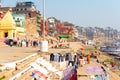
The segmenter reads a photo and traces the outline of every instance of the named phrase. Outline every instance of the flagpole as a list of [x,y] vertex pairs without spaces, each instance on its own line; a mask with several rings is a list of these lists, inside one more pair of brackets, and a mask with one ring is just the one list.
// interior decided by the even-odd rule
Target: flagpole
[[2,5],[1,0],[0,1],[0,7],[2,7]]
[[45,40],[45,0],[43,0],[43,40]]
[[40,51],[43,52],[48,52],[48,42],[49,41],[45,40],[45,0],[43,0],[43,40],[41,42],[40,47]]

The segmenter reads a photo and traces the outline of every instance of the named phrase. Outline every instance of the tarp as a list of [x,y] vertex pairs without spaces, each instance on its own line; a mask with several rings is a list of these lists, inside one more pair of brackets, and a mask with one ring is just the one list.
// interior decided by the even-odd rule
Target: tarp
[[64,76],[64,80],[70,80],[70,79],[74,73],[75,69],[75,66],[72,66],[68,68],[64,70],[63,69]]
[[70,36],[68,35],[60,35],[59,38],[70,38]]
[[79,76],[80,75],[88,75],[86,76],[93,75],[102,75],[104,73],[102,69],[100,67],[96,66],[87,66],[85,67],[79,68],[77,71]]
[[94,74],[101,74],[99,73],[103,74],[103,71],[101,67],[95,66],[90,67],[92,66],[90,66],[86,68],[86,71],[91,74],[93,73]]
[[40,17],[36,17],[36,20],[40,20]]
[[40,75],[39,76],[44,78],[44,80],[47,80],[48,77],[39,71],[38,70],[34,70],[33,73]]

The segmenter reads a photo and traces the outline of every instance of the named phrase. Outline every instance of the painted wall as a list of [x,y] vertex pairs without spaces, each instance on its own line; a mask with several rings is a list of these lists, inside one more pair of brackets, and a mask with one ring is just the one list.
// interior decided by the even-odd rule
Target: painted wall
[[12,14],[14,20],[16,24],[16,27],[20,27],[25,28],[25,15],[23,14]]
[[23,14],[13,14],[12,16],[12,14],[9,10],[0,21],[0,38],[15,38],[19,37],[15,34],[20,33],[24,33],[25,22],[25,18]]

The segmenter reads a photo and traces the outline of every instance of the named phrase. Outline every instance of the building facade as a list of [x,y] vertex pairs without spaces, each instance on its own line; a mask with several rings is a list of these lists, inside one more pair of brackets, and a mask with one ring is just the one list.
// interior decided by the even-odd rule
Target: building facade
[[16,37],[23,36],[25,31],[25,15],[23,14],[12,14],[14,20],[16,25]]
[[16,23],[14,19],[13,18],[12,13],[8,10],[9,11],[5,13],[7,14],[4,14],[3,18],[0,19],[0,38],[17,38],[17,33],[23,33],[24,31],[24,27],[20,27],[16,26]]
[[3,38],[15,38],[16,37],[15,33],[16,35],[16,30],[15,21],[14,21],[10,11],[8,11],[0,21],[0,37]]
[[40,12],[37,10],[35,5],[34,2],[29,1],[27,2],[19,2],[15,5],[17,6],[13,8],[13,12],[17,14],[25,14],[26,18],[32,18],[38,16],[36,15],[40,15]]

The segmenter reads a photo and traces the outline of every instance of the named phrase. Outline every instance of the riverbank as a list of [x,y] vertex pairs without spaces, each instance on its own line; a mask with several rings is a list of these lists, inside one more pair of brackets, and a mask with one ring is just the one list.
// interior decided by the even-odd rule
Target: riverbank
[[[0,55],[0,61],[2,64],[8,62],[6,63],[10,62],[23,59],[26,57],[35,53],[38,53],[39,55],[33,59],[33,58],[28,59],[27,61],[23,61],[22,63],[18,63],[21,65],[18,65],[18,70],[15,70],[13,69],[14,74],[11,74],[11,77],[15,74],[22,70],[22,69],[26,69],[29,65],[30,63],[35,61],[38,58],[41,56],[41,57],[49,62],[49,58],[45,59],[44,56],[42,56],[40,55],[45,55],[47,54],[49,57],[49,54],[54,53],[54,54],[59,53],[64,54],[68,52],[72,53],[73,54],[77,53],[75,52],[79,53],[81,51],[82,53],[82,54],[86,55],[90,53],[87,49],[87,51],[84,50],[88,48],[90,49],[91,46],[87,46],[86,48],[86,45],[85,45],[80,42],[69,42],[69,46],[69,48],[63,49],[65,48],[60,49],[62,48],[55,48],[49,47],[49,51],[48,53],[42,53],[37,51],[39,51],[39,47],[34,48],[32,47],[11,47],[7,46],[7,47],[5,46],[0,48],[1,49],[0,52],[1,50]],[[22,80],[28,79],[32,79],[32,77],[28,75],[30,75],[32,73],[31,70],[28,70],[26,73],[21,75],[22,78],[25,78]],[[100,53],[100,57],[99,55],[98,60],[102,59],[105,60],[109,59],[110,60],[113,58],[109,56],[104,54],[105,53]],[[7,72],[6,70],[4,74],[7,75],[6,73],[12,72],[12,70],[8,70]],[[95,62],[96,62],[97,59],[94,59],[94,58],[90,61]],[[111,67],[109,64],[107,68],[106,66],[106,69],[110,68]],[[86,63],[86,66],[89,66],[93,64],[87,65]],[[55,67],[55,64],[53,64],[53,67]],[[68,43],[64,43],[64,44],[68,44]],[[81,50],[81,48],[85,48],[83,49]],[[81,71],[81,70],[79,72],[83,73]],[[114,79],[110,79],[110,80],[114,80]],[[112,70],[109,69],[108,72],[109,70],[112,71]],[[95,63],[96,65],[98,64],[96,63]],[[116,79],[116,80],[120,80],[118,79]],[[113,74],[116,75],[118,74]],[[99,65],[101,65],[100,63]],[[113,72],[115,72],[114,70]],[[117,73],[119,73],[118,71]],[[2,77],[1,75],[0,77]],[[53,78],[52,80],[54,80]],[[112,72],[111,73],[112,75]],[[10,78],[10,75],[9,76]],[[28,76],[25,76],[26,75]]]

